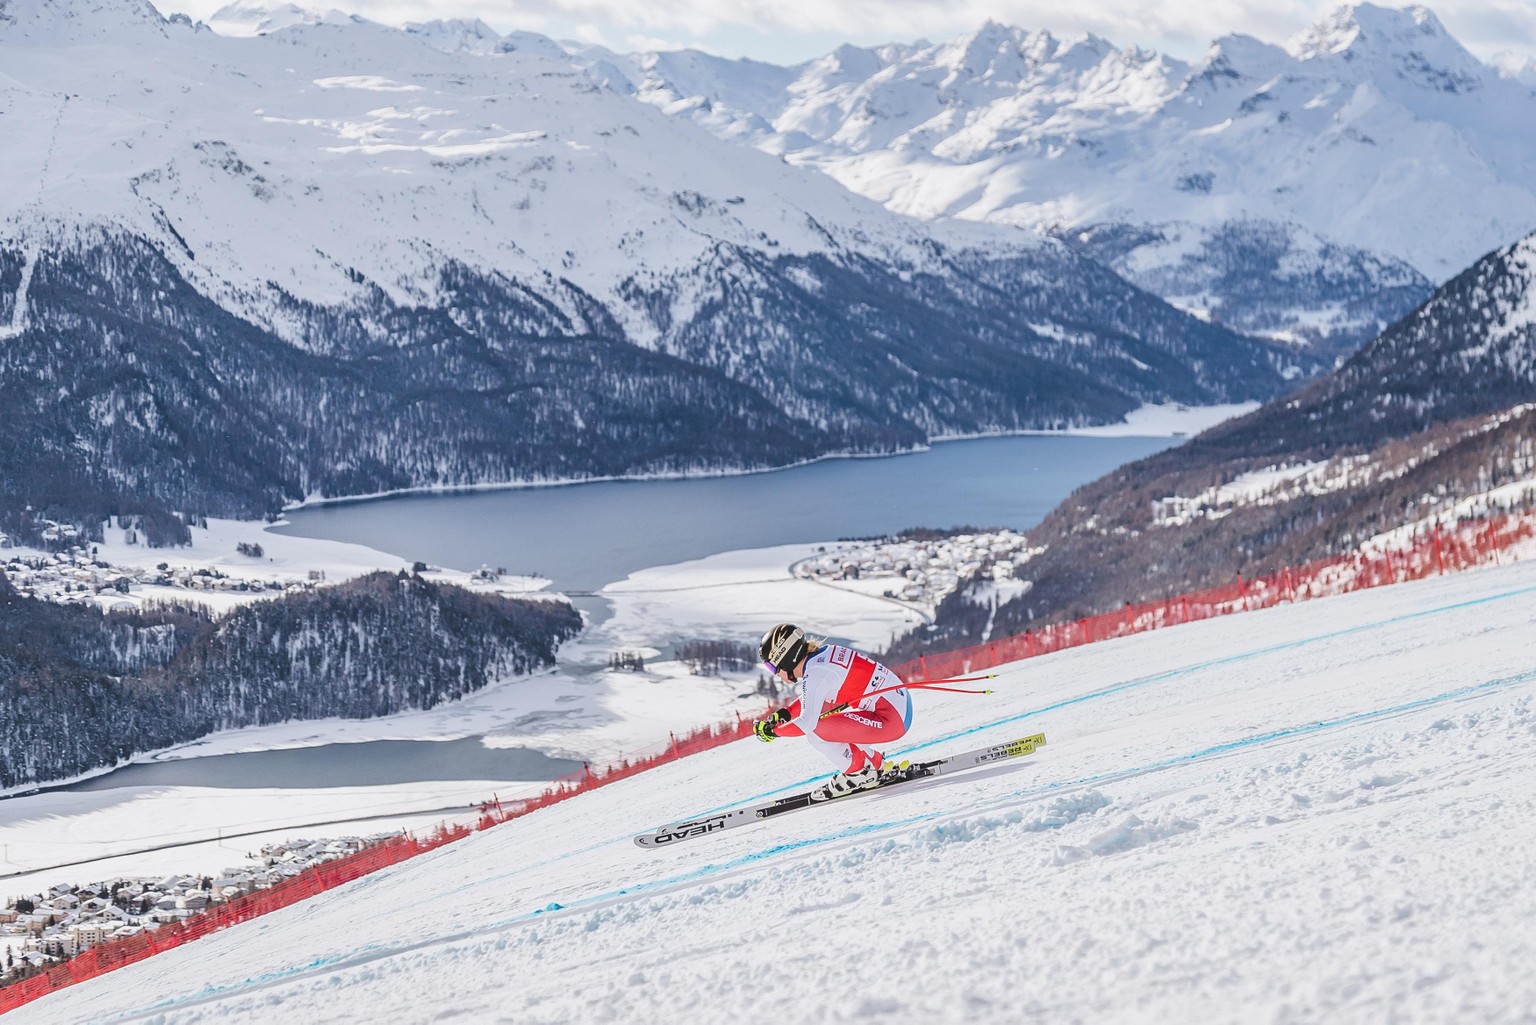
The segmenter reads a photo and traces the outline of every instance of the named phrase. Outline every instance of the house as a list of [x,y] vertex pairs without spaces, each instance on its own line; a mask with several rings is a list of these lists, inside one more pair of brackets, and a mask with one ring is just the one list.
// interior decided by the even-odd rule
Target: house
[[247,871],[226,870],[225,874],[210,881],[210,893],[220,899],[228,900],[250,892],[256,888],[256,884],[251,873]]
[[71,928],[70,933],[73,936],[76,948],[82,950],[103,942],[110,938],[119,925],[115,922],[109,921],[98,921],[77,925]]
[[30,913],[18,916],[15,924],[27,933],[36,936],[40,936],[49,923],[49,916],[42,914]]
[[57,958],[66,958],[74,956],[80,948],[77,937],[71,932],[54,932],[46,935],[40,939],[38,948],[41,953]]

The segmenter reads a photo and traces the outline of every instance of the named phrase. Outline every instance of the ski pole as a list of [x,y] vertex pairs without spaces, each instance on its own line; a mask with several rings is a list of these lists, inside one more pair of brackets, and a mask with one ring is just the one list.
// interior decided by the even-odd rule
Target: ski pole
[[[908,684],[905,689],[922,689],[965,694],[991,694],[995,692],[991,689],[973,689],[938,686],[926,684]],[[875,695],[886,691],[876,691]]]
[[[921,689],[970,694],[991,694],[995,692],[991,689],[965,689],[936,685],[951,682],[967,682],[966,678],[928,682],[909,683],[877,689],[863,695],[860,700],[894,691],[905,689]],[[823,713],[819,718],[824,718],[846,711],[851,705],[846,701]],[[995,678],[997,674],[988,675],[969,679],[979,680]]]
[[980,690],[949,687],[940,685],[952,683],[977,681],[995,678],[997,674],[989,674],[985,676],[965,678],[959,678],[894,685],[867,692],[865,698],[903,689],[927,689],[959,693],[984,694],[994,693],[991,689],[984,689]]
[[934,684],[945,684],[967,682],[976,682],[997,678],[999,674],[990,673],[985,675],[947,678],[904,684],[909,687],[924,687]]

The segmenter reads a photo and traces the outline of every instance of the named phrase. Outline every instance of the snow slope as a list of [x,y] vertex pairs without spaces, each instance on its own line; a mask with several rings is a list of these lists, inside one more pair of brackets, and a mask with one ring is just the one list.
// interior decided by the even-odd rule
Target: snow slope
[[655,825],[806,786],[823,768],[803,744],[742,741],[539,812],[291,908],[13,1011],[14,1022],[651,1021],[1093,1022],[1242,1020],[1360,1022],[1515,1021],[1536,1004],[1532,835],[1536,672],[1528,643],[1536,613],[1536,563],[1527,562],[1140,635],[1006,667],[993,697],[923,696],[906,752],[919,757],[1045,730],[1051,743],[1028,760],[847,802],[654,853],[636,849],[630,835]]

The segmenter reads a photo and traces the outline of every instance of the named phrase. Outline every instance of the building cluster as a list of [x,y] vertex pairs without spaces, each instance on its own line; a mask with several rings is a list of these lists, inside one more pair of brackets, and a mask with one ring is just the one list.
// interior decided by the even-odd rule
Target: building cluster
[[43,893],[9,898],[0,910],[0,981],[15,981],[102,942],[128,937],[204,912],[217,905],[282,882],[319,863],[346,856],[395,834],[325,840],[295,839],[262,847],[250,866],[226,868],[216,876],[171,876],[161,879],[121,879],[81,886],[61,882]]
[[841,545],[798,564],[794,571],[800,576],[827,581],[857,581],[874,586],[859,587],[887,597],[932,608],[967,579],[984,574],[1000,580],[1012,580],[1015,569],[1033,555],[1025,536],[1009,529],[1001,530],[936,537],[900,537]]
[[111,565],[99,559],[91,548],[76,545],[59,552],[14,551],[6,554],[0,541],[0,566],[14,589],[24,596],[59,602],[92,602],[107,608],[136,608],[137,604],[130,596],[135,589],[150,586],[196,591],[220,591],[243,592],[282,591],[312,587],[320,578],[305,581],[255,580],[231,577],[213,568],[172,567],[164,562],[151,569]]

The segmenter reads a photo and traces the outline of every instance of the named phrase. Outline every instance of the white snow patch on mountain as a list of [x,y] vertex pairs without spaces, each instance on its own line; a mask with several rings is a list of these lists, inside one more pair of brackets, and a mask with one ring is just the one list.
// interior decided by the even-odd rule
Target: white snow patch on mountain
[[[1536,235],[1531,235],[1512,247],[1508,257],[1513,285],[1511,289],[1515,294],[1512,301],[1506,308],[1496,311],[1496,322],[1489,330],[1489,343],[1507,341],[1521,332],[1536,328]],[[1536,339],[1527,349],[1527,358],[1536,350]]]
[[225,307],[303,346],[307,341],[281,310],[287,299],[346,309],[377,287],[398,304],[438,304],[440,270],[452,260],[540,289],[578,329],[587,315],[568,285],[597,298],[642,342],[658,338],[667,314],[634,300],[636,289],[676,291],[682,309],[722,245],[776,256],[852,250],[912,270],[941,267],[931,242],[1003,255],[1038,249],[1043,240],[982,225],[926,225],[884,210],[820,176],[747,148],[724,145],[693,126],[597,85],[558,48],[511,36],[477,48],[448,43],[470,36],[492,42],[478,23],[436,23],[397,30],[347,16],[299,17],[246,5],[227,9],[212,21],[251,29],[234,38],[159,16],[141,0],[95,0],[84,8],[57,0],[37,0],[0,25],[0,104],[29,116],[11,118],[11,160],[0,164],[0,227],[14,239],[120,230],[155,239],[195,286]]
[[219,9],[205,20],[208,25],[220,34],[232,36],[251,36],[264,34],[292,26],[319,23],[325,17],[295,5],[267,3],[260,0],[237,0]]
[[1209,488],[1189,498],[1174,496],[1154,502],[1153,520],[1159,526],[1182,526],[1197,518],[1219,519],[1231,513],[1236,506],[1274,503],[1285,500],[1299,492],[1318,494],[1347,487],[1348,477],[1342,473],[1328,475],[1323,472],[1330,464],[1323,460],[1244,473],[1226,483]]
[[[1405,260],[1430,278],[1443,278],[1536,225],[1536,179],[1532,179],[1532,136],[1523,126],[1536,121],[1536,95],[1522,79],[1529,67],[1483,65],[1455,40],[1426,7],[1397,10],[1361,3],[1335,9],[1284,48],[1243,36],[1224,36],[1195,64],[1092,37],[1063,40],[1043,31],[988,24],[973,34],[936,44],[872,49],[849,47],[790,69],[690,55],[685,75],[670,54],[600,55],[608,74],[621,73],[638,98],[710,129],[824,171],[852,189],[913,216],[979,219],[1054,231],[1105,221],[1211,227],[1236,219],[1290,225],[1349,248]],[[599,54],[584,50],[576,59],[594,63]]]

